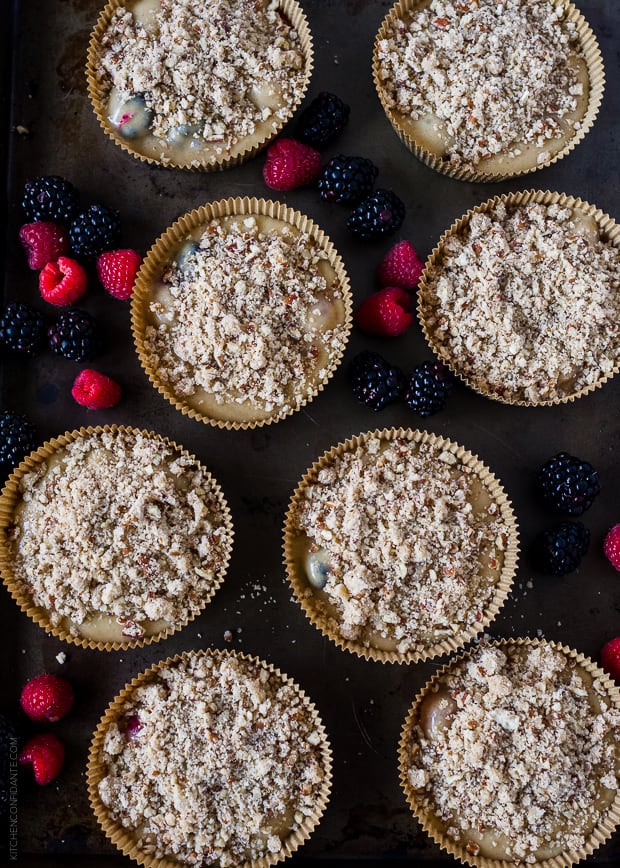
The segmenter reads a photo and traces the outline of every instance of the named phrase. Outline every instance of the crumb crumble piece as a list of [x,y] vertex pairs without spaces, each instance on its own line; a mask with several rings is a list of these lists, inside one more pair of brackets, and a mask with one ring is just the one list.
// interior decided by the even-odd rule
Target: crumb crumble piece
[[280,852],[286,839],[315,816],[325,774],[316,719],[293,686],[259,665],[226,655],[219,659],[203,656],[161,668],[156,675],[132,691],[125,701],[116,721],[108,726],[101,755],[105,770],[98,790],[113,819],[135,833],[138,848],[159,858],[169,857],[191,865],[217,864],[223,868]]
[[476,630],[495,591],[509,539],[507,528],[496,504],[475,473],[452,454],[433,445],[404,440],[385,441],[372,436],[362,445],[331,458],[309,483],[291,515],[291,526],[310,552],[326,552],[330,563],[321,596],[312,602],[342,637],[373,645],[376,635],[393,643],[399,652],[422,650],[448,636]]
[[620,249],[601,238],[594,220],[567,207],[535,203],[514,207],[500,203],[488,212],[473,214],[462,232],[448,236],[436,265],[431,269],[423,302],[427,327],[441,355],[449,359],[474,385],[497,396],[535,402],[566,397],[596,383],[603,375],[611,373],[619,361],[618,340],[620,313]]

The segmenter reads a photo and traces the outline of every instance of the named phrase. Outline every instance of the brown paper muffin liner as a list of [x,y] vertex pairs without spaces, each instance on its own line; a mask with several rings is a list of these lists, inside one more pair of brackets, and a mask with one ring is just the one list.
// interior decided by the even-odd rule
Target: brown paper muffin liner
[[232,549],[233,529],[230,510],[219,485],[209,472],[205,470],[205,478],[211,482],[213,492],[219,503],[228,540],[223,565],[202,603],[200,610],[189,615],[186,619],[159,632],[124,641],[105,641],[71,634],[65,625],[65,618],[58,626],[52,623],[48,610],[33,604],[33,600],[13,571],[9,542],[9,532],[14,519],[15,510],[21,501],[20,483],[24,475],[44,464],[58,452],[62,452],[68,444],[80,438],[86,438],[105,433],[117,433],[140,434],[159,440],[182,455],[189,456],[189,452],[171,440],[152,431],[138,430],[128,426],[107,425],[95,427],[83,427],[53,438],[26,457],[10,475],[0,495],[0,574],[9,592],[20,608],[35,623],[42,627],[46,632],[67,642],[81,647],[106,651],[114,651],[145,646],[166,638],[184,627],[204,610],[222,583],[227,571]]
[[503,172],[489,172],[479,171],[466,166],[455,166],[450,160],[428,150],[409,133],[406,117],[388,106],[380,76],[379,41],[387,38],[393,24],[397,19],[408,18],[410,14],[428,4],[428,0],[398,0],[385,17],[375,39],[373,55],[373,77],[378,96],[387,117],[401,141],[419,160],[438,172],[460,180],[482,183],[500,181],[530,173],[559,161],[574,149],[591,128],[598,114],[605,86],[605,77],[602,56],[595,36],[584,17],[573,3],[561,0],[562,5],[566,7],[568,20],[575,24],[588,74],[589,86],[588,104],[579,128],[564,147],[544,161],[522,169]]
[[[411,786],[408,779],[408,744],[411,740],[413,730],[416,725],[420,705],[446,673],[457,663],[470,657],[477,649],[473,648],[455,657],[437,671],[415,697],[402,728],[398,751],[400,780],[409,807],[422,828],[441,849],[465,864],[482,868],[513,868],[516,864],[524,866],[525,862],[470,855],[463,846],[446,835],[438,818],[423,805],[418,793]],[[536,868],[567,868],[585,859],[609,839],[620,821],[620,789],[601,822],[592,830],[581,849],[573,851],[566,851],[556,856],[531,863]],[[607,674],[585,655],[560,643],[527,638],[490,641],[487,645],[499,647],[512,646],[546,647],[563,653],[596,679],[600,680],[607,693],[607,697],[620,709],[620,689]]]
[[521,406],[549,406],[571,402],[599,388],[620,370],[620,350],[614,368],[607,373],[602,373],[597,381],[573,393],[547,400],[527,401],[516,397],[496,395],[482,383],[473,380],[459,369],[458,361],[451,359],[450,347],[442,344],[440,334],[431,330],[433,291],[429,283],[435,271],[440,269],[445,245],[448,238],[461,234],[474,214],[487,213],[503,203],[510,208],[533,203],[548,205],[555,204],[572,209],[595,220],[602,238],[620,249],[620,226],[606,213],[579,198],[551,191],[529,190],[496,196],[470,210],[460,218],[443,234],[426,262],[417,293],[417,313],[425,337],[431,349],[451,371],[473,390],[484,396],[503,403]]
[[[453,652],[487,628],[502,607],[511,589],[517,565],[519,546],[519,534],[515,514],[501,484],[486,465],[475,455],[457,443],[426,431],[392,428],[363,433],[353,437],[325,452],[308,470],[295,490],[286,515],[284,529],[284,562],[288,579],[296,600],[312,624],[340,648],[365,659],[385,663],[413,663],[427,660]],[[464,629],[447,638],[443,638],[421,650],[399,651],[395,649],[387,649],[342,637],[337,630],[337,613],[330,617],[321,610],[321,598],[307,580],[296,545],[301,535],[294,525],[294,514],[304,496],[308,486],[315,482],[321,469],[331,464],[334,459],[363,445],[376,436],[387,442],[401,439],[436,448],[437,453],[451,452],[461,464],[471,469],[499,508],[498,512],[507,528],[508,541],[499,575],[492,596],[475,627]]]
[[[277,422],[309,403],[326,385],[339,365],[347,343],[352,323],[352,300],[349,281],[341,258],[327,235],[308,217],[282,203],[269,200],[237,197],[208,203],[182,216],[161,235],[149,250],[137,275],[131,303],[131,319],[134,342],[142,366],[152,384],[177,410],[193,419],[224,429],[248,429]],[[161,278],[162,273],[191,234],[214,219],[241,215],[271,218],[294,227],[314,239],[327,254],[329,263],[335,272],[343,298],[344,313],[342,323],[344,327],[341,343],[332,354],[323,379],[309,386],[305,397],[298,403],[291,402],[277,408],[266,418],[241,420],[228,417],[224,408],[218,417],[199,412],[186,398],[175,394],[174,387],[160,375],[144,345],[145,332],[149,321],[148,307],[152,282]]]
[[123,150],[139,160],[148,164],[199,171],[218,171],[244,163],[260,151],[279,134],[301,103],[307,91],[312,74],[314,61],[313,40],[307,19],[297,0],[281,0],[279,10],[299,34],[301,50],[305,60],[305,76],[299,97],[289,108],[285,118],[279,121],[275,127],[253,142],[253,136],[242,138],[228,154],[198,156],[186,162],[143,154],[130,145],[132,141],[121,136],[110,122],[108,116],[108,92],[98,77],[100,46],[101,40],[117,8],[125,5],[124,0],[110,0],[102,11],[91,34],[87,56],[86,73],[88,95],[99,123],[107,137]]
[[105,736],[108,728],[118,717],[126,700],[139,687],[147,683],[157,672],[193,658],[208,656],[220,660],[227,657],[233,657],[259,666],[293,688],[301,700],[321,739],[320,745],[323,769],[325,773],[314,814],[305,818],[300,828],[282,842],[281,852],[243,863],[243,868],[266,868],[285,860],[307,841],[323,815],[331,794],[332,766],[332,753],[325,729],[314,704],[293,679],[274,666],[254,656],[238,652],[207,649],[195,652],[186,652],[158,663],[134,678],[110,703],[95,731],[90,748],[87,766],[87,781],[90,803],[96,817],[106,836],[121,852],[147,868],[179,868],[180,863],[173,859],[157,858],[140,850],[130,832],[118,822],[111,819],[99,793],[99,783],[105,775],[105,767],[101,758]]

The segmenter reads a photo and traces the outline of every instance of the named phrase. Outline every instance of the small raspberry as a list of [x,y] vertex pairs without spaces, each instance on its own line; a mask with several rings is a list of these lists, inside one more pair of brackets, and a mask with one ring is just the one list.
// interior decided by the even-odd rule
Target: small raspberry
[[32,763],[35,780],[39,785],[47,785],[59,775],[63,765],[65,752],[62,742],[53,733],[45,733],[36,735],[28,740],[20,752],[18,758],[19,763],[23,765]]
[[321,158],[319,152],[309,146],[292,139],[279,139],[269,147],[263,171],[264,182],[271,188],[278,190],[289,190],[309,184],[316,180],[321,172]]
[[87,277],[84,268],[76,261],[68,257],[62,256],[55,262],[50,262],[44,267],[39,276],[39,289],[44,300],[56,306],[67,306],[75,302],[85,294],[87,287]]
[[66,228],[55,223],[46,221],[23,224],[19,231],[19,239],[28,256],[28,267],[33,270],[41,270],[50,262],[55,261],[69,252],[70,248],[68,233]]
[[367,333],[388,336],[397,336],[403,334],[411,325],[414,317],[409,312],[411,305],[411,296],[398,287],[387,287],[367,297],[359,306],[354,316],[355,324],[363,331]]
[[609,531],[604,540],[604,554],[615,569],[620,571],[620,524],[616,524]]
[[97,260],[97,271],[100,282],[106,291],[115,298],[121,300],[127,300],[132,294],[135,277],[142,261],[140,254],[130,248],[101,253]]
[[42,674],[30,680],[22,690],[20,701],[23,710],[31,720],[40,721],[56,722],[66,715],[72,707],[74,700],[73,690],[69,682],[58,676],[51,674]]
[[120,385],[110,378],[92,369],[85,369],[76,376],[72,389],[72,396],[78,404],[92,410],[105,409],[114,406],[120,401],[122,392]]
[[143,729],[144,725],[139,716],[134,714],[129,716],[126,720],[125,725],[125,733],[127,740],[133,742],[139,740],[139,732]]
[[603,668],[608,673],[616,680],[620,682],[620,637],[616,637],[605,644],[601,650],[600,655],[601,664]]
[[378,279],[381,286],[396,286],[406,290],[412,290],[417,287],[424,267],[415,250],[409,241],[403,240],[392,247],[385,256],[378,269]]

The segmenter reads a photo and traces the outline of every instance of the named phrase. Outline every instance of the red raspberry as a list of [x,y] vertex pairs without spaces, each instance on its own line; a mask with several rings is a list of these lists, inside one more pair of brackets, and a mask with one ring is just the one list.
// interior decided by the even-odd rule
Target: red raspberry
[[66,306],[70,305],[79,299],[85,294],[87,287],[87,277],[84,268],[76,261],[68,257],[62,256],[55,262],[49,262],[40,273],[39,278],[40,293],[44,300],[56,306]]
[[73,705],[74,695],[73,690],[69,682],[58,676],[51,674],[42,674],[29,681],[23,689],[20,699],[22,708],[29,718],[35,721],[43,721],[56,722],[66,715]]
[[292,139],[279,139],[269,147],[263,171],[264,182],[270,187],[277,190],[289,190],[309,184],[316,180],[321,172],[321,157],[318,151],[309,146]]
[[380,264],[378,271],[378,279],[381,286],[394,286],[409,290],[416,288],[419,282],[424,266],[410,242],[403,240],[390,249]]
[[46,733],[36,735],[26,742],[18,757],[19,763],[24,765],[32,763],[35,780],[40,785],[47,785],[59,775],[63,765],[65,752],[63,744],[54,734]]
[[616,637],[605,644],[601,650],[600,657],[602,666],[615,680],[620,681],[620,637]]
[[72,389],[72,395],[76,402],[82,406],[95,410],[113,407],[120,401],[122,392],[120,385],[112,379],[94,369],[84,369],[75,378]]
[[40,221],[26,224],[19,229],[19,239],[28,256],[28,267],[33,270],[41,270],[50,262],[55,261],[69,252],[70,246],[68,232],[66,228],[53,222]]
[[620,571],[620,524],[617,524],[610,529],[604,541],[604,553],[614,568]]
[[102,253],[97,260],[97,271],[100,282],[106,291],[116,299],[127,300],[132,294],[135,277],[142,261],[141,256],[135,251],[131,249],[122,249]]
[[411,325],[414,317],[409,312],[411,305],[411,296],[399,287],[388,287],[374,293],[364,300],[358,308],[354,316],[355,323],[362,331],[372,334],[387,336],[397,336],[403,334]]

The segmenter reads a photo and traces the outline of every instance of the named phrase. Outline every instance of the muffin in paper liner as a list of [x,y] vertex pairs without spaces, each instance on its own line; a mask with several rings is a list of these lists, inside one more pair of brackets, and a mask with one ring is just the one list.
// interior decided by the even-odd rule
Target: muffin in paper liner
[[153,6],[137,0],[127,5],[123,0],[110,0],[102,11],[91,35],[87,57],[86,74],[88,94],[98,121],[106,136],[122,149],[136,158],[148,164],[192,170],[216,171],[239,165],[254,156],[279,134],[301,103],[309,85],[313,68],[313,40],[306,16],[297,0],[281,0],[278,11],[297,33],[299,38],[299,47],[304,59],[303,77],[296,99],[289,105],[285,116],[275,121],[271,119],[262,121],[254,133],[241,138],[228,150],[215,144],[207,150],[185,148],[188,152],[175,158],[174,145],[161,146],[161,140],[151,135],[145,136],[151,147],[140,148],[140,143],[145,141],[144,137],[130,138],[122,135],[110,120],[109,95],[108,86],[100,74],[101,41],[118,7]]
[[[514,639],[488,641],[466,651],[451,660],[435,673],[417,695],[408,713],[402,729],[398,752],[400,779],[408,805],[424,831],[444,850],[462,863],[480,868],[509,868],[516,865],[533,865],[537,868],[567,868],[585,859],[609,839],[620,821],[620,790],[616,788],[612,801],[602,809],[602,816],[590,832],[582,832],[583,846],[558,852],[559,845],[554,848],[539,848],[534,855],[534,861],[527,861],[517,858],[502,858],[502,845],[498,835],[494,836],[497,856],[484,855],[478,848],[480,844],[471,841],[459,840],[447,834],[448,823],[443,822],[433,809],[430,797],[416,790],[410,779],[412,744],[417,746],[418,738],[425,734],[419,716],[425,710],[426,727],[445,726],[440,710],[433,719],[434,708],[423,710],[423,703],[430,696],[440,691],[443,678],[453,670],[455,665],[471,658],[484,648],[498,648],[508,655],[522,653],[518,649],[542,649],[560,652],[566,656],[568,670],[579,667],[590,686],[591,695],[595,692],[592,685],[596,683],[597,704],[600,715],[599,696],[604,698],[608,709],[620,711],[620,690],[610,677],[586,656],[560,643],[536,639],[518,638]],[[615,753],[616,775],[620,766],[617,746]]]
[[380,101],[389,121],[403,144],[422,162],[437,171],[460,180],[475,182],[494,182],[531,173],[561,160],[584,138],[596,119],[602,99],[605,85],[605,78],[602,56],[595,36],[585,19],[572,2],[561,0],[561,4],[566,10],[567,19],[574,23],[587,73],[588,93],[584,105],[574,113],[580,116],[579,127],[555,152],[551,151],[538,163],[537,156],[542,149],[533,148],[528,160],[528,154],[515,156],[512,163],[506,158],[507,166],[495,165],[483,172],[481,166],[490,164],[481,160],[477,167],[452,161],[449,155],[441,152],[437,143],[429,140],[430,132],[420,130],[409,117],[391,107],[382,82],[380,48],[380,42],[388,38],[398,19],[407,20],[429,5],[430,0],[398,0],[385,17],[375,39],[373,58],[373,78]]
[[[253,656],[237,652],[214,650],[205,650],[185,653],[156,664],[133,679],[109,705],[94,734],[89,753],[87,768],[87,783],[91,806],[105,834],[123,853],[147,868],[173,868],[187,862],[178,861],[169,853],[158,856],[153,852],[146,852],[148,845],[139,847],[132,829],[125,828],[120,821],[112,818],[100,794],[100,783],[106,776],[107,769],[102,756],[106,737],[111,725],[116,724],[124,717],[123,710],[139,688],[156,679],[160,672],[181,666],[196,665],[201,658],[208,658],[220,664],[230,661],[270,674],[279,684],[294,692],[307,715],[312,738],[311,744],[316,760],[321,767],[322,777],[316,781],[316,791],[311,795],[315,801],[311,811],[305,806],[306,814],[300,810],[302,802],[295,803],[298,807],[288,806],[286,810],[293,811],[293,828],[281,841],[281,849],[246,861],[225,863],[242,865],[246,868],[267,868],[286,859],[308,840],[323,815],[331,793],[332,753],[325,729],[315,706],[296,682],[273,665]],[[220,857],[208,864],[221,865]]]
[[[289,504],[284,527],[284,564],[295,598],[312,624],[336,645],[363,658],[384,663],[406,663],[427,660],[457,650],[488,626],[504,604],[512,585],[518,559],[518,530],[515,515],[500,483],[479,458],[457,443],[425,431],[392,428],[359,434],[325,452],[304,475]],[[413,444],[414,454],[434,467],[427,472],[446,475],[448,484],[461,491],[455,495],[459,504],[444,526],[459,537],[452,545],[468,547],[480,562],[467,579],[457,575],[454,605],[461,605],[465,583],[472,594],[464,611],[434,613],[428,625],[419,620],[414,608],[425,609],[432,592],[438,601],[442,594],[449,595],[450,578],[457,568],[454,561],[440,563],[444,578],[440,580],[434,567],[440,568],[438,551],[418,553],[418,546],[440,546],[438,531],[428,531],[428,542],[422,529],[416,536],[414,523],[424,514],[423,499],[435,497],[429,481],[420,485],[413,494],[419,501],[415,507],[400,500],[385,518],[391,534],[402,534],[403,541],[392,535],[390,553],[378,555],[384,563],[365,563],[363,551],[357,564],[346,554],[334,571],[328,544],[305,532],[300,511],[315,499],[310,488],[320,484],[321,475],[344,456],[382,454],[392,445],[404,444],[402,456],[397,450],[390,461],[405,460]],[[324,520],[313,517],[314,533],[322,526],[335,536],[345,527],[346,551],[355,545],[352,534],[362,537],[376,534],[380,522],[356,531],[366,507],[366,491],[381,484],[367,475],[351,483],[355,470],[339,468],[332,488],[337,488],[347,472],[347,489],[338,515],[330,487]],[[344,617],[343,599],[361,607],[367,604],[366,620],[354,636],[351,630],[357,612]],[[479,534],[474,544],[457,526],[456,514],[472,513],[472,535]],[[420,588],[417,599],[404,601],[402,580],[408,576],[411,587]],[[375,501],[382,506],[405,493],[386,484],[383,499]],[[363,503],[349,516],[342,514],[357,488]],[[390,591],[395,602],[391,611],[380,610],[382,595]],[[428,578],[423,569],[418,576],[410,561],[427,561]],[[393,626],[399,616],[401,622],[408,631],[398,637]],[[366,576],[367,586],[352,584],[352,576]],[[413,548],[408,554],[398,550],[405,539]],[[387,574],[393,565],[399,568],[400,589],[395,574]],[[405,521],[395,521],[397,512],[404,516],[406,507],[410,511]],[[422,581],[430,583],[428,591],[422,588]],[[331,578],[329,594],[323,589]],[[378,550],[380,544],[373,539],[373,549]],[[426,470],[417,469],[419,479]],[[397,472],[390,466],[385,473]],[[393,608],[401,604],[400,614]]]
[[[248,429],[277,422],[304,406],[323,389],[340,363],[350,333],[352,302],[348,278],[341,258],[324,232],[309,218],[279,202],[245,197],[211,202],[182,216],[163,233],[150,249],[137,275],[131,306],[132,331],[139,359],[151,383],[177,409],[191,418],[225,429]],[[222,354],[228,346],[237,347],[231,355],[234,366],[251,340],[241,345],[236,336],[225,342],[218,331],[229,314],[214,325],[213,336],[199,349],[206,360],[199,369],[192,365],[192,357],[183,344],[184,358],[171,345],[175,339],[165,319],[167,309],[158,302],[162,292],[166,291],[163,275],[174,270],[182,281],[184,265],[178,265],[204,234],[217,232],[213,223],[230,237],[230,226],[243,227],[244,220],[256,220],[259,231],[268,236],[283,235],[282,228],[291,239],[308,236],[313,249],[323,257],[313,271],[326,279],[326,286],[317,297],[316,307],[311,310],[313,343],[304,351],[303,362],[309,369],[286,383],[284,400],[269,408],[260,406],[259,398],[236,401],[230,374],[226,380],[221,372]],[[281,353],[273,350],[273,342],[261,335],[266,354],[255,378],[258,385],[268,380],[277,384],[284,382],[274,367],[281,358]],[[208,366],[221,379],[220,396],[194,382],[184,395],[178,385],[190,374],[203,375]],[[242,340],[260,330],[260,322],[243,309],[240,314],[236,309],[234,328],[240,327]],[[262,290],[252,273],[253,288],[265,298],[260,302],[274,309],[269,286]],[[228,297],[232,306],[246,292],[245,285],[240,289],[234,288]],[[315,276],[308,270],[301,273],[308,286]],[[160,365],[158,356],[168,354],[168,367]],[[190,317],[184,314],[176,319],[182,326]],[[250,372],[253,365],[244,362],[243,371]],[[177,376],[169,370],[175,366],[182,372]],[[207,331],[201,327],[200,340]],[[292,330],[287,326],[286,339]],[[297,296],[292,292],[293,303]]]
[[[503,282],[496,299],[482,301],[477,307],[472,304],[474,280],[460,261],[458,267],[461,297],[454,286],[443,303],[435,287],[446,269],[445,263],[450,257],[450,245],[460,238],[466,238],[473,215],[496,215],[498,208],[506,213],[504,224],[518,208],[539,205],[569,213],[574,230],[570,236],[567,227],[562,240],[568,239],[576,250],[574,242],[583,236],[582,267],[589,267],[594,263],[593,248],[599,241],[610,248],[620,249],[620,226],[609,215],[576,197],[549,191],[530,190],[497,196],[473,208],[460,218],[444,233],[428,259],[418,287],[417,313],[426,339],[434,353],[468,386],[482,395],[504,403],[522,406],[548,406],[570,402],[598,388],[620,370],[620,350],[616,350],[617,317],[608,311],[598,315],[598,321],[591,327],[585,323],[583,309],[574,311],[574,321],[580,329],[574,337],[575,326],[570,321],[565,329],[559,325],[555,344],[565,347],[557,364],[565,364],[568,335],[587,344],[587,353],[574,348],[574,355],[584,359],[581,370],[573,370],[572,380],[553,379],[550,372],[552,345],[547,325],[542,326],[540,314],[522,311],[518,298],[506,305],[506,261],[502,256],[501,271],[495,277]],[[453,318],[454,341],[472,340],[474,336],[474,313],[486,311],[487,326],[491,333],[480,338],[481,349],[489,351],[493,364],[504,363],[504,374],[494,374],[497,385],[493,387],[491,371],[473,350],[467,353],[467,361],[463,361],[463,347],[456,351],[451,344],[449,316]],[[500,355],[496,347],[502,333],[520,339],[519,325],[530,330],[537,329],[537,334],[523,341],[528,353],[523,366],[515,363],[517,349],[511,358]],[[466,316],[466,322],[459,329],[459,319],[446,308],[446,303],[455,304],[461,298],[468,301],[459,313],[461,319]],[[595,325],[608,346],[599,349],[599,358],[593,361],[594,337],[591,332]],[[553,298],[554,305],[544,303],[552,325],[565,312]],[[598,282],[613,301],[612,279],[601,277]],[[509,314],[517,318],[508,331],[502,319]],[[524,372],[516,385],[511,386],[509,379],[515,371]],[[477,257],[485,252],[475,241],[472,245]],[[537,375],[535,369],[537,346],[544,349],[544,356],[539,352]],[[515,274],[526,273],[519,260],[514,269]],[[577,254],[565,244],[572,265]],[[582,305],[583,295],[580,291],[572,304]],[[603,251],[598,258],[599,265],[610,253]],[[528,292],[527,303],[537,303],[537,299]],[[483,282],[487,288],[495,286],[486,276]],[[540,277],[539,282],[546,289],[550,282]],[[580,375],[587,383],[577,388]],[[560,266],[553,260],[552,266],[556,271]],[[597,285],[593,282],[588,289],[594,291]],[[542,267],[547,265],[541,255]],[[594,301],[588,308],[595,310]],[[522,256],[515,247],[515,255]]]
[[[123,426],[84,427],[53,438],[26,457],[10,475],[0,497],[0,573],[9,592],[22,611],[48,633],[70,643],[86,648],[110,651],[144,646],[168,637],[185,626],[204,610],[224,580],[232,549],[233,527],[229,508],[218,483],[197,459],[173,441],[154,432]],[[85,441],[105,435],[135,437],[139,435],[155,441],[172,451],[172,458],[190,459],[200,471],[217,506],[223,538],[221,560],[199,605],[193,612],[189,606],[176,624],[168,620],[120,621],[112,614],[94,612],[93,617],[80,623],[65,615],[58,622],[43,605],[37,605],[23,580],[15,574],[12,544],[17,509],[24,503],[22,484],[25,475],[47,466],[54,463],[62,457],[66,446],[81,439]],[[150,563],[144,562],[145,576]],[[67,593],[79,593],[69,587]],[[83,532],[84,528],[79,526],[77,532]]]

